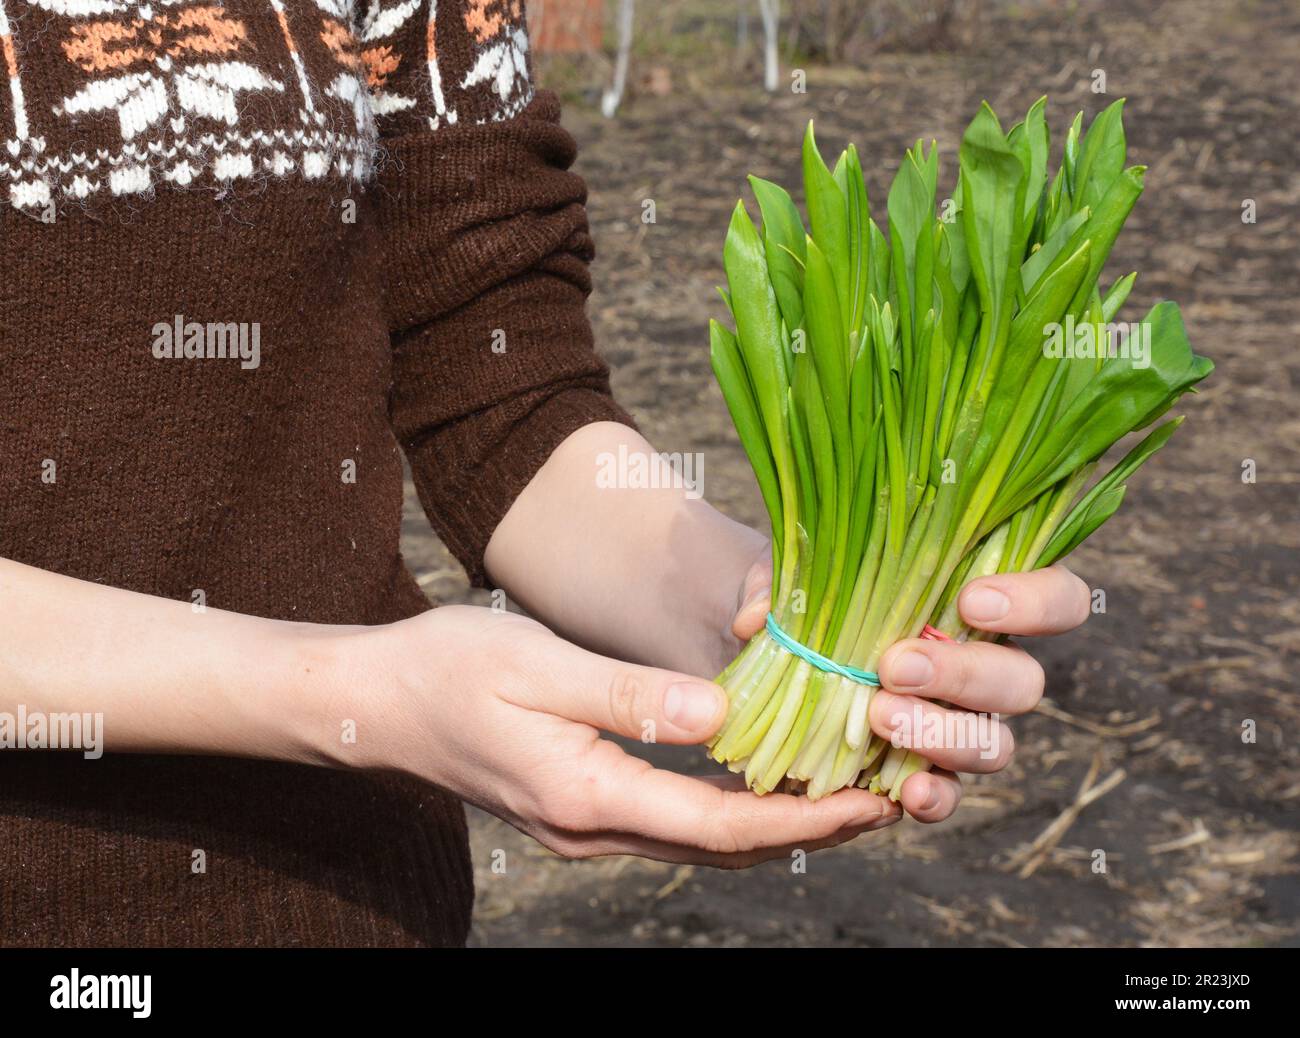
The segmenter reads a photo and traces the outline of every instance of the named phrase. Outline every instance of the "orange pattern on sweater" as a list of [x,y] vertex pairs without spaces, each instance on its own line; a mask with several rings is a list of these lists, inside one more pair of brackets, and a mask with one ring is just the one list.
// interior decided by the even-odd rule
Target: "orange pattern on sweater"
[[139,19],[128,22],[99,21],[85,25],[73,24],[62,46],[68,59],[88,72],[101,72],[156,60],[161,56],[177,58],[189,55],[210,55],[225,54],[238,50],[247,38],[247,30],[242,22],[228,17],[220,8],[205,6],[182,11],[175,15],[162,14],[147,22]]
[[370,179],[385,139],[457,123],[481,123],[513,118],[532,97],[522,5],[514,0],[224,0],[0,0],[0,39],[10,87],[7,99],[0,90],[0,198],[21,209],[50,213],[70,203],[88,205],[101,198],[151,194],[172,184],[190,189],[205,183],[224,194],[267,177],[295,176],[363,184]]

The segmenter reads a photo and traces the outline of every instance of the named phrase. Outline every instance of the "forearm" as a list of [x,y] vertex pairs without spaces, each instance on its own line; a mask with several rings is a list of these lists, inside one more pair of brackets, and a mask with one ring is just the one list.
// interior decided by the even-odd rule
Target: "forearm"
[[[516,603],[566,637],[610,656],[703,674],[722,656],[746,572],[767,549],[763,537],[727,518],[671,478],[671,471],[642,436],[623,425],[602,422],[586,426],[564,440],[515,502],[489,542],[486,558],[488,572]],[[629,459],[643,458],[660,475],[655,487],[606,485],[598,477],[610,458],[618,458],[621,446]]]
[[0,559],[0,713],[36,715],[77,714],[103,717],[98,727],[106,751],[213,754],[324,762],[338,723],[330,717],[336,639],[324,635],[340,629],[278,622],[209,608],[197,612],[189,604],[101,586]]

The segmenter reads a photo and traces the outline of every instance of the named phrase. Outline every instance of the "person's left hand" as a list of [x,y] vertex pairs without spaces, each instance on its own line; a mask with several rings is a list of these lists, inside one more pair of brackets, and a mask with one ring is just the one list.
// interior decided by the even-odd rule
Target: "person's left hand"
[[[902,737],[911,732],[917,707],[928,722],[957,711],[1015,716],[1033,710],[1044,692],[1044,671],[1035,659],[1018,646],[978,642],[960,643],[908,638],[892,646],[882,657],[877,670],[883,686],[872,696],[868,717],[874,732],[889,741],[898,726]],[[958,600],[960,615],[972,628],[1005,634],[1035,636],[1063,633],[1082,625],[1089,613],[1088,585],[1062,565],[1040,570],[978,578],[963,588]],[[961,781],[955,772],[989,773],[1008,765],[1015,743],[1005,723],[996,720],[996,753],[990,756],[977,747],[962,748],[914,746],[904,737],[899,741],[934,763],[933,770],[912,774],[903,784],[900,800],[906,811],[921,822],[941,822],[953,813],[961,797]],[[770,606],[771,564],[767,559],[754,563],[743,584],[731,632],[741,645],[761,630]],[[935,727],[927,723],[921,730],[960,731],[971,729],[953,726]]]

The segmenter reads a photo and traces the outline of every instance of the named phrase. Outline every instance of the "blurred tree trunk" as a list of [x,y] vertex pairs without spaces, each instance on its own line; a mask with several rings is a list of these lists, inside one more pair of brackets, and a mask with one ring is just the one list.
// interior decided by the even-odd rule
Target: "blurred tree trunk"
[[601,105],[602,113],[608,118],[612,118],[618,108],[625,90],[634,26],[634,0],[620,0],[618,19],[619,39],[613,84],[603,95]]
[[604,0],[528,0],[527,13],[531,44],[539,54],[595,54],[602,48],[604,24]]
[[769,92],[775,92],[778,85],[779,65],[777,48],[780,16],[780,0],[759,0],[765,36],[764,47],[764,87]]

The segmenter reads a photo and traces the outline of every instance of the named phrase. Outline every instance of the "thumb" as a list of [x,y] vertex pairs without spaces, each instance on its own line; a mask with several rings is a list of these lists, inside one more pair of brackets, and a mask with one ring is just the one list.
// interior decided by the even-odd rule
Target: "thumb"
[[727,713],[728,699],[721,687],[711,682],[679,673],[625,663],[563,643],[566,649],[529,693],[536,700],[527,706],[636,740],[672,744],[695,744],[709,739],[721,725]]
[[770,560],[766,559],[750,567],[741,592],[741,602],[732,624],[732,633],[743,642],[748,641],[762,629],[771,606],[772,569]]

